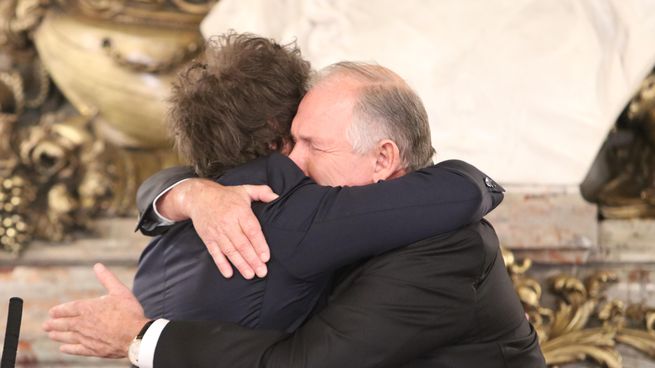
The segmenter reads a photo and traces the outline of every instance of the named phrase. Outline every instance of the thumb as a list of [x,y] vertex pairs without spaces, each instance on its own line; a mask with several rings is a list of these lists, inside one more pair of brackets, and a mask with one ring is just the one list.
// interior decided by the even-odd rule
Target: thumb
[[96,263],[93,268],[97,279],[100,282],[110,295],[124,295],[126,294],[131,295],[131,291],[108,269],[104,265],[100,263]]
[[245,188],[252,201],[259,201],[267,203],[273,201],[280,196],[274,193],[270,187],[266,185],[244,185]]

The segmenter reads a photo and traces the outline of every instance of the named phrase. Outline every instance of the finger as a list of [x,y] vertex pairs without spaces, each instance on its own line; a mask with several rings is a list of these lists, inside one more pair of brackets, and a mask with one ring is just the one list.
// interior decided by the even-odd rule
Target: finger
[[228,259],[245,279],[252,279],[254,276],[254,272],[252,268],[248,265],[234,245],[231,238],[224,235],[220,235],[219,246],[221,251]]
[[267,203],[273,201],[279,197],[269,186],[265,185],[243,185],[244,188],[250,197],[251,201],[259,201]]
[[216,265],[223,277],[227,278],[231,278],[233,275],[233,271],[232,267],[225,256],[224,256],[222,252],[217,244],[213,242],[207,243],[207,248]]
[[258,277],[264,277],[267,271],[266,266],[261,260],[259,255],[257,254],[253,245],[245,232],[239,222],[236,226],[235,230],[230,230],[227,234],[239,254]]
[[109,270],[101,263],[96,263],[93,268],[97,279],[103,286],[109,294],[120,295],[125,295],[126,294],[131,295],[131,291]]
[[241,256],[254,272],[257,276],[261,278],[265,277],[267,273],[267,269],[266,264],[262,261],[260,257],[256,252],[254,247],[252,244],[248,238],[245,238],[245,234],[243,234],[245,239],[248,239],[241,244],[237,243],[237,249]]
[[79,305],[80,301],[73,301],[66,303],[62,304],[52,307],[49,311],[49,316],[52,318],[63,318],[76,317],[81,314]]
[[[243,232],[247,237],[249,241],[253,246],[255,252],[259,257],[262,262],[268,262],[270,259],[270,251],[258,221],[251,211],[247,215],[239,219],[239,223]],[[263,277],[259,272],[257,272],[258,276]]]
[[52,340],[62,343],[67,344],[77,344],[81,341],[79,341],[79,337],[77,333],[70,332],[52,331],[48,333],[48,337]]
[[[237,254],[243,259],[245,265],[243,269],[247,266],[255,274],[260,277],[264,277],[266,274],[266,267],[265,265],[255,251],[254,247],[244,232],[238,221],[234,227],[226,228],[226,234],[229,239],[236,250],[234,257],[235,259]],[[236,264],[235,267],[239,268]]]
[[72,330],[71,326],[74,326],[74,322],[75,318],[54,318],[56,319],[51,319],[47,321],[43,324],[43,328],[46,332],[55,331],[64,332]]
[[87,348],[80,344],[67,344],[60,346],[60,352],[72,355],[87,356],[94,356],[94,355],[93,351],[88,348]]

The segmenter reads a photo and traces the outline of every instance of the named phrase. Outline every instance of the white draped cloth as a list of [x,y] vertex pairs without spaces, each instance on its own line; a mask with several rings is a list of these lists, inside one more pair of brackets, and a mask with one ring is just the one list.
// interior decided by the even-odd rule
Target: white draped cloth
[[470,161],[504,184],[576,186],[582,181],[619,113],[655,63],[655,0],[375,0],[221,0],[200,26],[205,37],[232,29],[271,37],[283,42],[295,40],[316,69],[341,60],[373,61],[390,68],[405,78],[423,98],[430,117],[433,144],[437,151],[437,161],[454,158]]

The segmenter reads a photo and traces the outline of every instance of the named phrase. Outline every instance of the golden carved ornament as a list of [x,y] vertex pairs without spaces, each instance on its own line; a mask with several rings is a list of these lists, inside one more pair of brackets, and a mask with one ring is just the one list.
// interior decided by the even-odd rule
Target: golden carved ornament
[[79,14],[94,20],[107,20],[117,23],[155,26],[180,29],[181,28],[196,30],[198,25],[217,0],[194,1],[184,0],[56,0],[60,7],[74,13]]
[[13,176],[2,180],[0,191],[0,243],[7,251],[18,252],[23,244],[31,238],[37,238],[55,241],[67,240],[75,230],[92,230],[92,219],[99,215],[134,215],[134,196],[140,182],[152,173],[163,167],[175,164],[175,156],[171,156],[169,151],[125,150],[98,139],[93,133],[89,118],[66,111],[42,115],[40,123],[18,131],[18,162],[13,171]]
[[555,309],[541,305],[542,287],[537,280],[526,275],[530,264],[529,259],[518,264],[512,252],[503,248],[503,256],[516,290],[530,320],[537,331],[542,351],[549,366],[556,366],[590,359],[608,368],[623,368],[621,356],[616,349],[616,344],[626,344],[655,359],[655,334],[653,323],[655,323],[655,311],[640,304],[632,304],[626,307],[625,303],[615,299],[609,300],[604,294],[607,286],[617,281],[617,277],[614,273],[605,271],[595,271],[584,280],[570,275],[560,274],[550,279],[550,289],[557,298]]
[[[135,192],[141,181],[151,174],[179,162],[166,137],[164,119],[166,92],[175,68],[196,52],[199,38],[197,27],[202,7],[185,7],[186,0],[179,3],[160,1],[78,1],[66,10],[60,7],[64,2],[37,0],[3,0],[0,4],[0,248],[17,254],[32,237],[57,242],[70,238],[75,230],[92,229],[92,219],[97,216],[133,214]],[[172,18],[177,13],[182,17],[164,27],[154,25],[167,11]],[[123,7],[112,15],[99,11],[105,6],[111,8],[117,4]],[[146,17],[150,14],[155,21],[139,23],[137,15]],[[83,14],[93,8],[100,20]],[[194,18],[194,30],[181,25]],[[38,53],[31,40],[35,38],[40,46]],[[87,10],[80,12],[80,6],[88,6]],[[51,75],[57,85],[50,83]]]
[[49,0],[3,0],[0,6],[0,47],[5,48],[26,48],[30,46],[30,39],[31,33],[39,24],[46,12]]
[[607,158],[611,179],[604,184],[597,195],[601,214],[606,218],[624,218],[655,217],[655,71],[643,81],[639,90],[631,100],[619,119],[615,133],[630,133],[631,141],[629,145],[618,145],[609,150]]

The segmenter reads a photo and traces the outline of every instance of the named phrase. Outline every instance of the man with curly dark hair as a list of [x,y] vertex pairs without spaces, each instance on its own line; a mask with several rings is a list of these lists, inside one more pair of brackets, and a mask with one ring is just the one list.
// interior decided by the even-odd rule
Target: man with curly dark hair
[[202,177],[217,177],[226,170],[283,148],[291,143],[290,128],[298,106],[306,91],[311,71],[310,63],[304,60],[294,44],[280,45],[268,39],[247,34],[230,33],[222,36],[215,36],[209,39],[200,57],[193,61],[178,74],[170,97],[169,124],[177,147],[182,156],[193,165],[197,174]]

